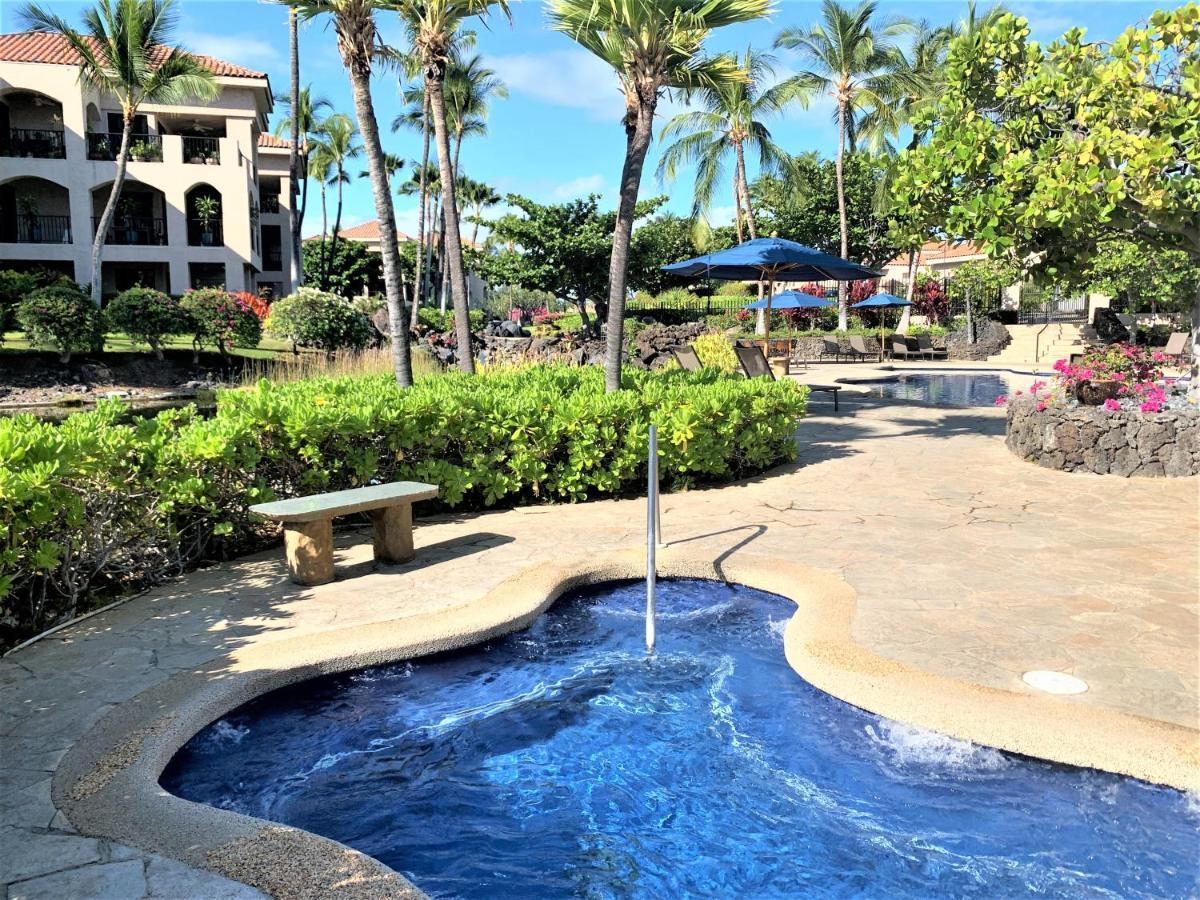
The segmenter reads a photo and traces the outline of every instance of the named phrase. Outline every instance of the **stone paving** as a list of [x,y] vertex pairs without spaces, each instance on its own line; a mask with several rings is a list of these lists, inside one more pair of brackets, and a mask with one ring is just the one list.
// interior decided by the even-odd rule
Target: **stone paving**
[[[740,554],[780,557],[840,573],[859,594],[854,638],[875,652],[942,675],[1014,691],[1025,691],[1020,674],[1034,668],[1069,671],[1090,683],[1089,692],[1060,702],[1093,705],[1198,728],[1200,537],[1197,480],[1131,480],[1052,472],[1019,461],[1003,445],[1004,411],[873,404],[845,398],[837,415],[826,395],[817,395],[799,431],[800,462],[739,485],[664,496],[664,538],[725,558]],[[51,775],[65,751],[112,707],[175,674],[216,658],[234,663],[241,649],[273,640],[448,608],[479,598],[508,576],[534,563],[643,544],[644,504],[631,500],[437,517],[417,523],[418,559],[403,566],[375,569],[367,530],[338,533],[338,582],[305,589],[288,583],[279,550],[196,572],[0,661],[0,898],[240,898],[262,896],[244,885],[142,851],[78,835],[50,800]],[[832,373],[814,368],[808,380],[827,381]]]

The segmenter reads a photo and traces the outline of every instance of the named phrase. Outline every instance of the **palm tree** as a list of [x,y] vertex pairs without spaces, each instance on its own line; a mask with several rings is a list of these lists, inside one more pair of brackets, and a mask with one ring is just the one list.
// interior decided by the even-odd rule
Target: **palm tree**
[[122,138],[116,158],[116,174],[93,240],[92,253],[91,300],[99,306],[101,299],[101,263],[104,244],[126,177],[129,147],[134,119],[143,104],[178,104],[192,98],[205,101],[216,97],[219,91],[213,76],[196,57],[169,43],[179,20],[175,0],[100,0],[83,14],[84,28],[80,33],[55,13],[36,5],[28,5],[20,13],[32,30],[61,34],[78,58],[80,83],[98,92],[116,97],[122,111]]
[[472,208],[473,214],[471,219],[473,226],[471,244],[476,246],[483,211],[500,203],[502,199],[501,195],[486,183],[470,179],[464,176],[459,176],[458,195],[463,198],[464,203]]
[[[300,196],[300,123],[298,117],[293,117],[290,126],[289,169],[289,207],[292,214],[291,224],[292,274],[293,284],[297,286],[303,283],[302,232],[303,210],[296,207]],[[288,8],[290,72],[290,101],[294,108],[299,102],[300,88],[299,39],[299,24],[295,9]],[[307,177],[303,188],[306,194]]]
[[744,80],[746,76],[729,56],[711,57],[703,54],[703,42],[714,28],[760,18],[769,12],[771,0],[549,0],[550,27],[564,33],[615,69],[625,100],[624,128],[627,138],[610,262],[605,369],[606,392],[620,391],[626,275],[632,229],[644,163],[653,135],[653,120],[658,100],[663,90],[714,88],[731,80]]
[[[281,137],[288,133],[297,157],[297,174],[292,183],[292,213],[293,252],[300,255],[300,262],[296,265],[299,276],[298,284],[303,283],[302,242],[302,224],[306,214],[308,184],[311,165],[308,159],[308,144],[323,120],[320,112],[333,109],[331,102],[323,97],[313,98],[310,85],[297,90],[298,102],[289,97],[282,100],[282,105],[288,112],[276,126],[276,135]],[[295,18],[295,10],[289,7],[289,18]],[[305,154],[302,160],[299,155],[302,148]],[[297,192],[299,192],[299,204],[297,209]],[[324,225],[323,221],[322,241],[324,241]]]
[[[343,186],[351,181],[345,167],[348,161],[361,155],[363,147],[356,142],[357,132],[349,117],[339,112],[327,118],[322,124],[320,131],[322,139],[322,151],[327,157],[331,170],[328,182],[337,186],[337,203],[329,259],[335,259],[343,206]],[[385,154],[384,167],[386,172],[388,165],[387,154]]]
[[466,59],[458,58],[454,60],[446,75],[446,92],[448,121],[452,123],[455,142],[453,169],[455,177],[459,172],[459,160],[463,139],[467,136],[481,136],[485,134],[489,103],[492,98],[508,98],[508,88],[493,70],[484,66],[480,55],[476,54]]
[[324,145],[319,136],[315,135],[310,137],[307,144],[309,177],[315,178],[319,184],[322,225],[319,248],[320,265],[318,282],[322,290],[326,289],[328,268],[326,248],[328,233],[327,187],[331,182],[333,165],[332,154]]
[[455,313],[458,367],[468,373],[474,373],[467,294],[448,132],[445,81],[448,68],[452,62],[455,36],[466,17],[484,16],[495,6],[510,18],[507,0],[388,0],[390,6],[396,10],[405,26],[412,52],[421,61],[424,89],[429,99],[429,110],[434,128],[442,195],[442,213],[445,225],[441,257],[449,268]]
[[359,130],[363,138],[377,216],[380,224],[380,246],[395,376],[401,388],[413,385],[407,321],[404,317],[400,258],[397,242],[394,210],[370,87],[370,78],[378,50],[379,40],[374,14],[376,9],[384,7],[387,0],[281,0],[296,8],[299,19],[309,20],[325,14],[332,18],[339,51],[350,78]]
[[[905,19],[883,22],[877,28],[873,21],[876,8],[875,0],[865,0],[853,8],[842,7],[834,0],[823,0],[823,22],[804,28],[789,28],[780,33],[775,42],[776,47],[797,51],[806,68],[789,79],[798,99],[809,100],[819,94],[827,94],[834,99],[838,138],[835,166],[842,257],[848,255],[848,233],[844,181],[844,158],[848,145],[854,150],[863,110],[883,108],[899,102],[911,84],[900,49],[889,39],[913,29]],[[839,281],[839,330],[848,328],[847,285]]]
[[732,154],[734,161],[733,189],[737,240],[742,243],[744,219],[751,239],[757,238],[756,224],[750,201],[744,151],[748,145],[759,154],[760,171],[775,172],[791,168],[791,157],[775,144],[761,118],[782,112],[794,92],[787,82],[764,91],[761,84],[773,71],[774,59],[748,49],[739,62],[748,79],[698,91],[698,97],[704,109],[680,113],[670,120],[660,134],[660,141],[679,136],[665,151],[657,169],[658,178],[667,183],[673,181],[680,166],[697,164],[692,215],[697,222],[704,220],[711,205],[716,185],[721,179],[727,157]]
[[[434,220],[437,215],[437,205],[441,195],[438,167],[427,162],[423,165],[413,167],[410,179],[399,186],[398,191],[403,195],[411,196],[416,195],[419,201],[418,216],[418,241],[414,290],[420,290],[420,296],[428,296],[432,259],[433,242],[427,233],[426,223]],[[412,323],[415,328],[418,318],[418,311],[414,307]],[[433,211],[429,208],[432,201]]]

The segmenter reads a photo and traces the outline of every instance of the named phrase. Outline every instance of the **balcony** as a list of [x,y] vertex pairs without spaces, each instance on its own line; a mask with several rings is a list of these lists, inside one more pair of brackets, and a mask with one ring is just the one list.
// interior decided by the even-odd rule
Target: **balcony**
[[[110,226],[105,238],[105,244],[122,245],[152,245],[163,246],[167,245],[166,223],[164,218],[144,216],[117,216]],[[96,216],[93,220],[94,231],[99,228],[100,219]]]
[[7,138],[0,138],[0,156],[52,159],[66,159],[64,136],[63,130],[48,130],[13,128],[8,131]]
[[189,218],[187,222],[188,240],[189,246],[213,246],[217,247],[224,246],[222,223],[219,219],[204,223],[197,219]]
[[[129,160],[136,162],[161,162],[163,158],[161,136],[152,134],[134,134],[130,136]],[[122,135],[119,131],[114,133],[91,133],[87,134],[88,158],[94,161],[114,161],[121,145]]]
[[260,193],[260,211],[264,214],[276,214],[280,213],[280,208],[279,201],[280,195],[277,193]]
[[263,256],[263,271],[282,271],[283,267],[283,261],[281,249],[277,247],[266,249]]
[[182,137],[182,159],[184,163],[218,165],[220,164],[220,147],[218,138],[186,136]]
[[69,215],[35,215],[21,214],[13,221],[5,223],[0,227],[0,241],[16,243],[37,243],[71,244],[72,240]]

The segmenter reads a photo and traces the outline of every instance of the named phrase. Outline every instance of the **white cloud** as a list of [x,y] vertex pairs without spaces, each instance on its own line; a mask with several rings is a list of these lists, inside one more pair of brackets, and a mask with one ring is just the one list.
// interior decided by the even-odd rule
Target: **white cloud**
[[601,174],[593,174],[576,178],[558,185],[550,192],[553,199],[563,201],[584,197],[590,194],[604,194],[605,180]]
[[550,104],[585,110],[596,119],[616,121],[623,115],[624,103],[614,71],[605,63],[591,54],[580,50],[560,50],[534,54],[519,54],[489,57],[488,62],[513,92],[524,94]]
[[714,227],[718,227],[733,224],[735,215],[735,209],[733,205],[725,205],[723,206],[713,206],[710,210],[708,216],[709,223]]
[[261,71],[283,63],[282,53],[267,40],[241,35],[207,33],[193,30],[185,30],[184,45],[190,51],[238,64]]

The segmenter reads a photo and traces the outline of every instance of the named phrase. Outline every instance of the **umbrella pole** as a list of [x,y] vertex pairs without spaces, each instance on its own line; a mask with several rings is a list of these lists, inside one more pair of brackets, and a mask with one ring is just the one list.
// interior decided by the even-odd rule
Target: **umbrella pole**
[[765,324],[764,357],[770,366],[770,339],[772,302],[774,283],[773,274],[768,277],[767,301],[765,312]]

